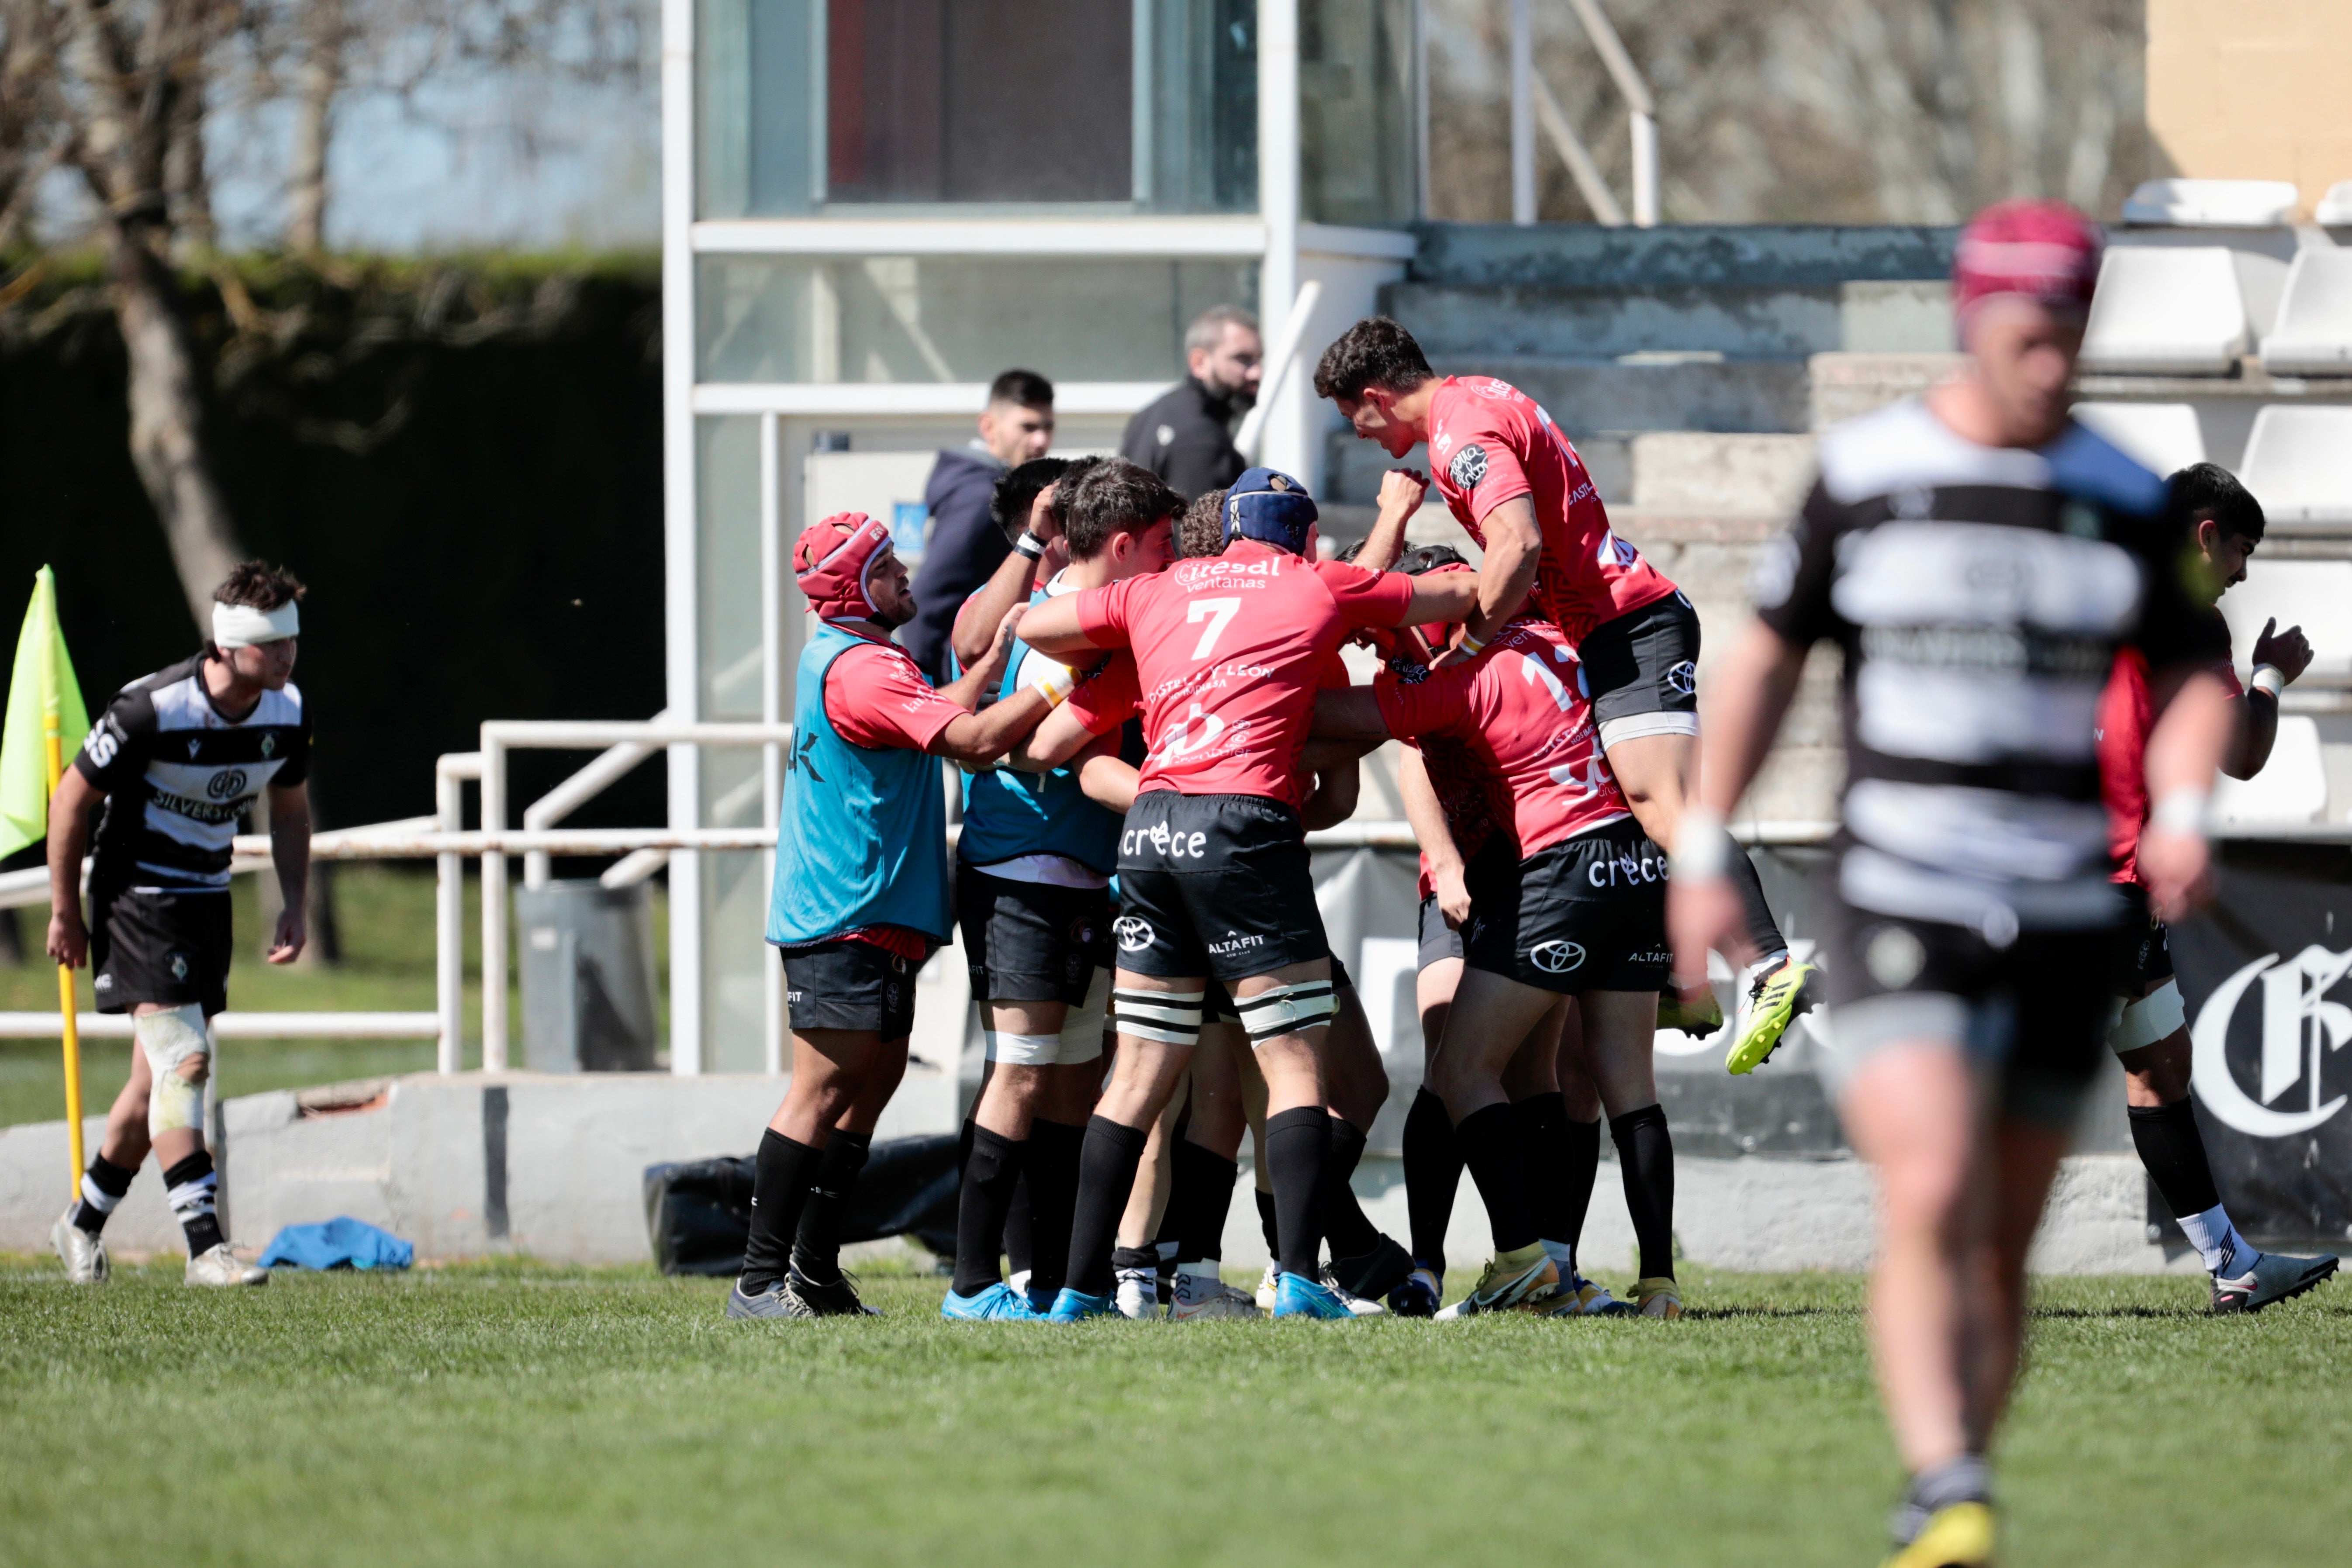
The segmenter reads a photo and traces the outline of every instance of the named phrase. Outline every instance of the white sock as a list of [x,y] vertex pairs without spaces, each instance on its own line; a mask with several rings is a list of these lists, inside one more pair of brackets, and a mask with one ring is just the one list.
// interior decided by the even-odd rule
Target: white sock
[[1031,1270],[1023,1269],[1013,1272],[1007,1281],[1009,1288],[1016,1294],[1026,1295],[1031,1277]]
[[2185,1236],[2199,1253],[2206,1271],[2217,1278],[2234,1279],[2245,1273],[2260,1255],[2239,1233],[2221,1205],[2195,1215],[2181,1216],[2179,1221]]
[[1758,973],[1766,976],[1776,974],[1790,962],[1790,950],[1783,948],[1762,958],[1758,966]]

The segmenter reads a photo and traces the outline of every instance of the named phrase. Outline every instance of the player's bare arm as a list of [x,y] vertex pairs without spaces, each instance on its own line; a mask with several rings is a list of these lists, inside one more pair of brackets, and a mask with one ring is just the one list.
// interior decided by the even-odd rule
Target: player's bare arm
[[[2252,779],[2266,764],[2276,739],[2279,708],[2278,688],[2291,683],[2306,671],[2315,655],[2299,625],[2280,632],[2273,616],[2256,638],[2252,655],[2254,683],[2232,704],[2238,719],[2234,736],[2221,770],[2237,780]],[[2276,672],[2273,680],[2264,679],[2264,668]]]
[[1376,744],[1391,737],[1379,706],[1374,688],[1368,686],[1332,687],[1318,692],[1315,706],[1313,732],[1318,742],[1370,742]]
[[950,647],[960,665],[968,665],[985,655],[989,645],[990,628],[998,626],[1007,611],[1025,605],[1038,578],[1040,562],[1062,534],[1049,509],[1055,487],[1047,485],[1033,500],[1024,542],[1034,542],[1034,554],[1018,543],[988,580],[959,610],[950,635]]
[[1389,570],[1403,553],[1406,529],[1423,505],[1431,479],[1418,469],[1392,469],[1383,476],[1379,492],[1376,521],[1354,563],[1371,570]]
[[282,965],[297,961],[307,944],[306,909],[310,851],[311,818],[306,783],[282,787],[272,786],[268,793],[272,861],[280,888],[282,906],[265,961]]
[[1715,666],[1702,731],[1699,791],[1676,836],[1675,874],[1669,889],[1667,922],[1678,974],[1703,975],[1709,948],[1751,962],[1739,894],[1719,867],[1708,875],[1713,858],[1728,852],[1724,823],[1757,774],[1793,699],[1809,650],[1786,641],[1760,620],[1751,620]]
[[81,902],[81,872],[88,847],[93,813],[106,795],[88,781],[77,768],[67,767],[49,805],[47,853],[52,892],[52,913],[45,949],[50,958],[62,964],[79,968],[87,963],[89,941]]
[[982,697],[996,686],[1010,658],[1012,643],[1019,634],[1026,613],[1024,605],[1016,605],[1001,615],[992,641],[957,679],[939,689],[940,696],[970,711],[977,710]]
[[1006,764],[1022,771],[1042,773],[1067,764],[1098,739],[1074,710],[1066,706],[1056,709],[1034,729],[1013,742],[1004,759]]
[[1404,811],[1426,861],[1441,914],[1451,929],[1461,930],[1469,918],[1471,901],[1465,880],[1466,868],[1420,750],[1406,747],[1399,762],[1398,781]]
[[1300,751],[1297,765],[1301,772],[1319,774],[1331,770],[1353,764],[1385,742],[1387,736],[1339,738],[1318,735],[1311,738]]
[[1139,769],[1118,756],[1116,735],[1101,737],[1080,756],[1074,768],[1082,791],[1095,803],[1123,815],[1133,804],[1139,780]]
[[1350,760],[1343,763],[1317,769],[1316,788],[1300,809],[1302,825],[1310,832],[1335,826],[1353,816],[1360,798],[1360,763]]
[[[1453,572],[1423,574],[1412,579],[1414,592],[1399,626],[1416,626],[1433,622],[1462,622],[1484,603],[1484,577]],[[1498,628],[1509,616],[1498,616],[1492,624]],[[1495,560],[1490,549],[1487,561]]]
[[2151,695],[2162,708],[2147,746],[2146,768],[2150,813],[2138,849],[2138,867],[2158,916],[2169,922],[2187,917],[2209,897],[2210,846],[2202,825],[2216,771],[2233,737],[2236,721],[2233,703],[2217,675],[2203,670],[2189,676],[2167,702],[2161,683],[2151,681]]
[[1449,616],[1415,616],[1417,621],[1441,619],[1467,621],[1453,646],[1433,661],[1433,668],[1471,657],[1521,609],[1536,580],[1541,555],[1541,535],[1531,497],[1521,495],[1498,504],[1484,517],[1484,560],[1475,579],[1475,604]]
[[1076,601],[1082,595],[1068,595],[1032,607],[1023,624],[1022,638],[1038,651],[1059,658],[1083,653],[1107,646],[1092,641],[1081,627]]

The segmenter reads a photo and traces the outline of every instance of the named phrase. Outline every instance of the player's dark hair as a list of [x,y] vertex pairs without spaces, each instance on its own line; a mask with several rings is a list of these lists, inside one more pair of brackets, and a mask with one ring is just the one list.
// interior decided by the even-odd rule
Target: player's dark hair
[[247,560],[237,564],[214,592],[214,601],[224,605],[247,606],[266,612],[275,610],[290,602],[302,600],[308,592],[306,586],[287,571],[257,560]]
[[1072,464],[1069,459],[1043,457],[1021,464],[998,477],[992,488],[989,515],[1010,541],[1016,541],[1025,531],[1035,497],[1060,479]]
[[1390,318],[1376,316],[1359,321],[1323,352],[1314,376],[1314,388],[1318,398],[1360,400],[1367,387],[1375,386],[1395,393],[1409,392],[1435,375],[1417,342],[1404,327]]
[[1070,495],[1064,528],[1073,560],[1089,560],[1099,554],[1115,534],[1142,531],[1184,509],[1184,500],[1150,471],[1122,459],[1109,458],[1080,479]]
[[1071,459],[1055,483],[1054,497],[1047,509],[1056,527],[1066,532],[1069,526],[1070,502],[1077,489],[1087,476],[1111,459],[1102,454],[1093,454]]
[[1050,409],[1054,405],[1055,390],[1049,380],[1034,372],[1022,369],[1011,369],[1001,374],[991,383],[988,397],[990,405],[1008,403],[1029,408]]
[[2181,469],[2170,477],[2177,501],[2192,523],[2210,518],[2218,522],[2223,532],[2258,542],[2263,539],[2266,520],[2260,503],[2233,474],[2215,463],[2200,462]]
[[1440,543],[1423,545],[1406,552],[1392,569],[1409,575],[1416,576],[1442,567],[1469,564],[1466,560],[1454,547]]
[[1178,552],[1181,558],[1208,558],[1221,555],[1224,547],[1223,515],[1227,490],[1223,488],[1204,492],[1192,500],[1176,524]]

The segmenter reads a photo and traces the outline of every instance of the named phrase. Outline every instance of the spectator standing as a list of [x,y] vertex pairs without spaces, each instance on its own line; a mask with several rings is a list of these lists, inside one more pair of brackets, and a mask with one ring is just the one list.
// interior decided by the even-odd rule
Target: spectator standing
[[1209,491],[1229,487],[1249,466],[1232,440],[1233,423],[1255,404],[1262,377],[1262,346],[1257,320],[1250,311],[1234,305],[1216,305],[1203,311],[1189,326],[1184,338],[1187,374],[1181,382],[1132,417],[1122,437],[1119,456],[1150,471],[1189,500]]
[[957,612],[970,595],[990,579],[1011,548],[1004,533],[990,514],[990,503],[996,481],[1006,470],[1047,453],[1055,432],[1054,388],[1045,376],[1014,368],[1000,374],[991,384],[987,406],[978,418],[978,436],[962,449],[940,451],[926,486],[925,503],[933,525],[925,555],[913,582],[916,619],[906,627],[902,644],[926,676],[938,685],[949,679],[950,635]]

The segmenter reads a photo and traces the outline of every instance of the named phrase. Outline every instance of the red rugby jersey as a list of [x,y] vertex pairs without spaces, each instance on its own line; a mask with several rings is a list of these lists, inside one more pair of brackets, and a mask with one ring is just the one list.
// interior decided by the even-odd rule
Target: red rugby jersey
[[1397,626],[1412,602],[1412,579],[1336,562],[1309,561],[1254,541],[1238,539],[1219,557],[1182,560],[1164,572],[1133,577],[1076,597],[1080,627],[1099,647],[1127,647],[1133,656],[1081,686],[1071,700],[1090,729],[1099,734],[1139,705],[1149,751],[1138,790],[1171,789],[1188,795],[1254,795],[1300,806],[1313,784],[1297,765],[1310,730],[1314,696],[1342,641],[1355,627]]
[[[2116,863],[2115,881],[2137,882],[2137,849],[2149,810],[2145,768],[2146,745],[2154,717],[2145,655],[2136,647],[2120,649],[2097,708],[2097,752],[2102,775],[2102,793],[2108,817],[2110,852]],[[2243,693],[2232,664],[2226,660],[2214,668],[2233,698]]]
[[1668,595],[1675,585],[1611,529],[1605,508],[1579,456],[1539,405],[1507,383],[1488,377],[1448,378],[1442,383],[1430,405],[1430,450],[1435,485],[1455,518],[1483,548],[1483,521],[1495,507],[1522,495],[1530,496],[1543,540],[1538,574],[1528,598],[1574,645],[1596,626]]
[[1464,742],[1501,778],[1521,858],[1630,815],[1630,808],[1602,754],[1577,658],[1556,626],[1525,616],[1509,624],[1481,655],[1466,665],[1450,666],[1411,684],[1386,673],[1375,683],[1381,712],[1392,735],[1445,736]]

